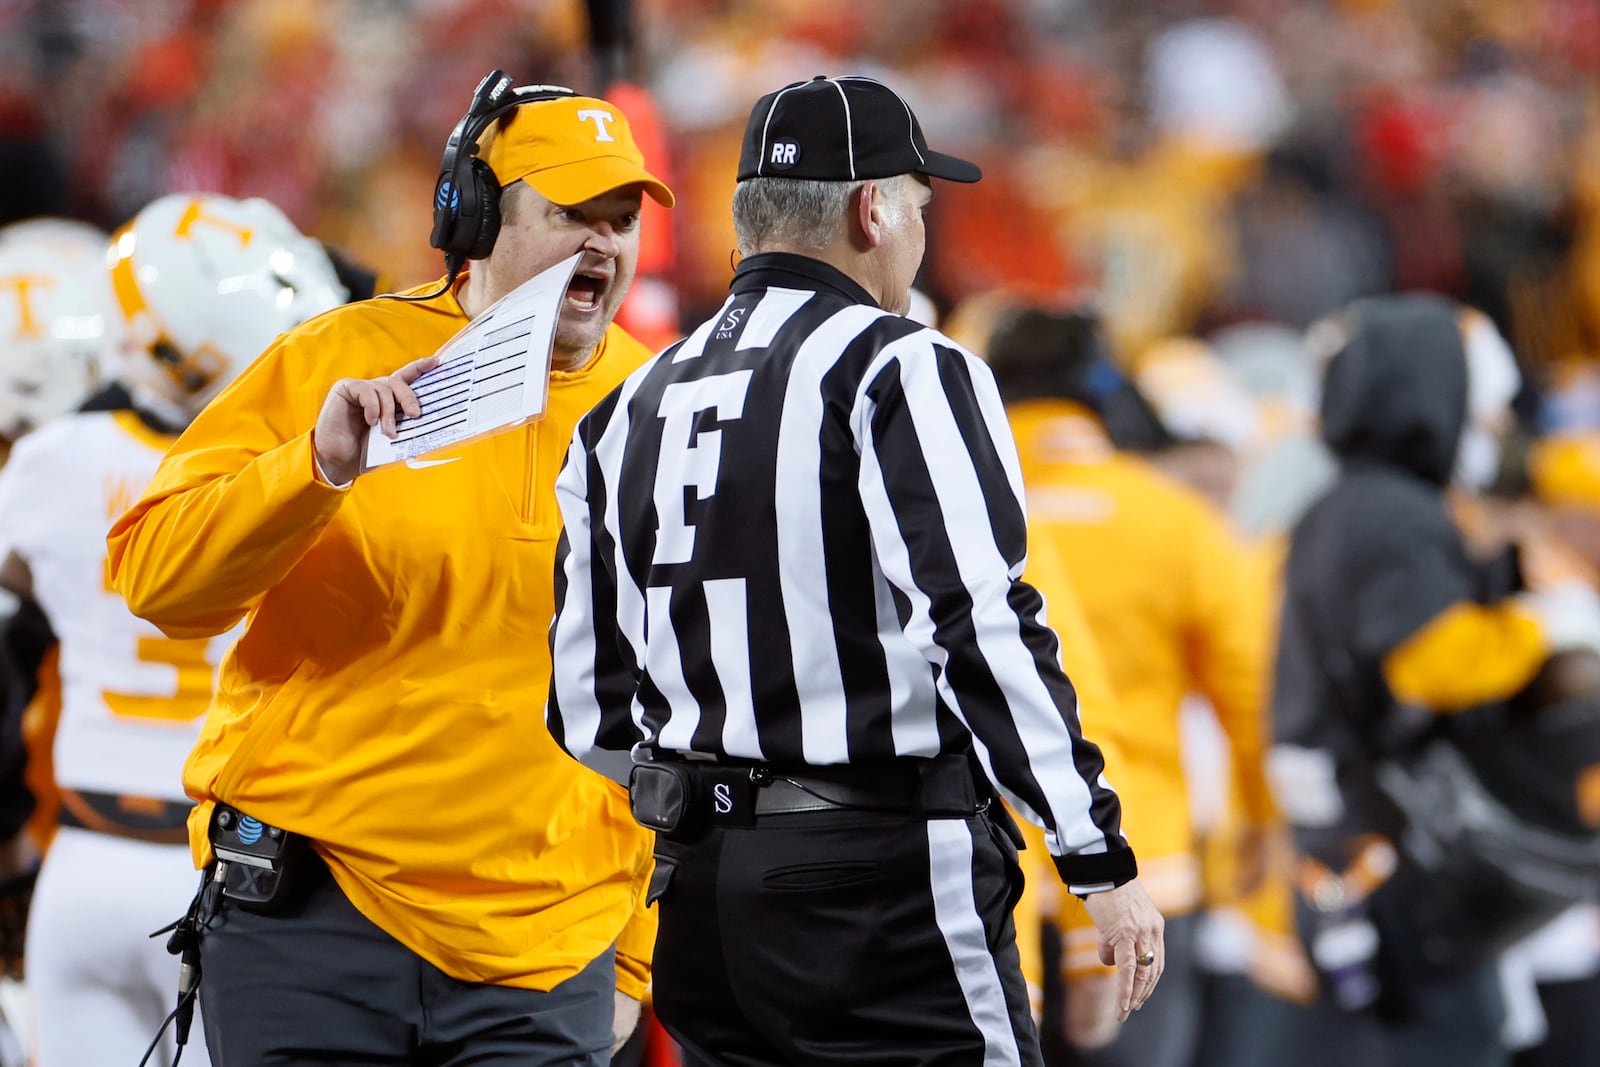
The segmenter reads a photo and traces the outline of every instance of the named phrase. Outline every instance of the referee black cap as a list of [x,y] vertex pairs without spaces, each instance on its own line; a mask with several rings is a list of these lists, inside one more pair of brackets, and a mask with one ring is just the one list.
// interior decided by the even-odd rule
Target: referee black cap
[[966,183],[979,181],[982,171],[971,162],[930,150],[918,121],[903,98],[882,82],[862,76],[820,77],[791,84],[762,97],[753,108],[745,133],[737,178],[778,177],[812,180],[843,181],[884,178],[909,172]]

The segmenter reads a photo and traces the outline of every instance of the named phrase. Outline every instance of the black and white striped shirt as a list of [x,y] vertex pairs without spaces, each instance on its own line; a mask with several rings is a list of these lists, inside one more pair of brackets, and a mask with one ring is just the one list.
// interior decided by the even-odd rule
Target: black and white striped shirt
[[939,333],[878,308],[864,289],[829,264],[771,252],[743,260],[721,311],[626,380],[581,422],[556,489],[566,528],[557,563],[550,729],[569,753],[601,767],[596,750],[691,753],[780,765],[870,764],[974,750],[1001,795],[1043,827],[1066,882],[1076,888],[1121,883],[1134,875],[1134,860],[1120,832],[1118,799],[1102,779],[1102,755],[1079,732],[1074,691],[1063,673],[1038,593],[1019,580],[1027,553],[1023,490],[1014,444],[992,377],[981,362]]

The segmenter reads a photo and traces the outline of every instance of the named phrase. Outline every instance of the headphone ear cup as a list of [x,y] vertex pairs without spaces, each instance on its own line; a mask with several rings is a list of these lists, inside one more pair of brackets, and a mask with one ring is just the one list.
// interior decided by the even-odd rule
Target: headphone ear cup
[[470,248],[466,253],[466,258],[470,260],[482,259],[492,251],[500,228],[500,209],[501,187],[490,166],[483,160],[475,157],[471,161],[471,180],[474,186],[475,200],[478,208],[476,232],[473,236]]

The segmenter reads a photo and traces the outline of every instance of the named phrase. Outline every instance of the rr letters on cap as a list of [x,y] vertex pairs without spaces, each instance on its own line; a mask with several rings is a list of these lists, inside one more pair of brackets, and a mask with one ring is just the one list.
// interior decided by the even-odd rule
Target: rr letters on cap
[[768,162],[773,166],[782,168],[794,166],[797,162],[799,157],[799,147],[796,142],[785,140],[780,140],[772,143],[770,150],[770,157]]

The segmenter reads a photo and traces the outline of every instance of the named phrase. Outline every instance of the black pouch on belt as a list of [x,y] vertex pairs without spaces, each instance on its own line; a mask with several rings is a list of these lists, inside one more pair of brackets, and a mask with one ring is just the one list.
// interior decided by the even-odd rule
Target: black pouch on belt
[[222,882],[222,896],[246,910],[260,914],[274,914],[285,910],[299,900],[302,889],[307,885],[319,862],[306,837],[264,823],[227,805],[219,803],[214,808],[209,826],[209,840],[219,863],[229,864]]
[[630,802],[633,815],[640,824],[672,839],[687,840],[697,835],[709,821],[707,807],[702,798],[699,779],[686,764],[674,762],[653,762],[634,765],[629,784]]
[[749,825],[754,815],[752,771],[746,766],[725,767],[676,761],[662,761],[637,764],[632,769],[629,787],[631,808],[636,821],[671,840],[685,843],[697,840],[711,824],[728,825]]
[[991,798],[986,781],[981,779],[981,772],[966,755],[947,755],[932,759],[916,761],[919,780],[917,806],[920,813],[932,817],[949,817],[966,818],[987,810]]

